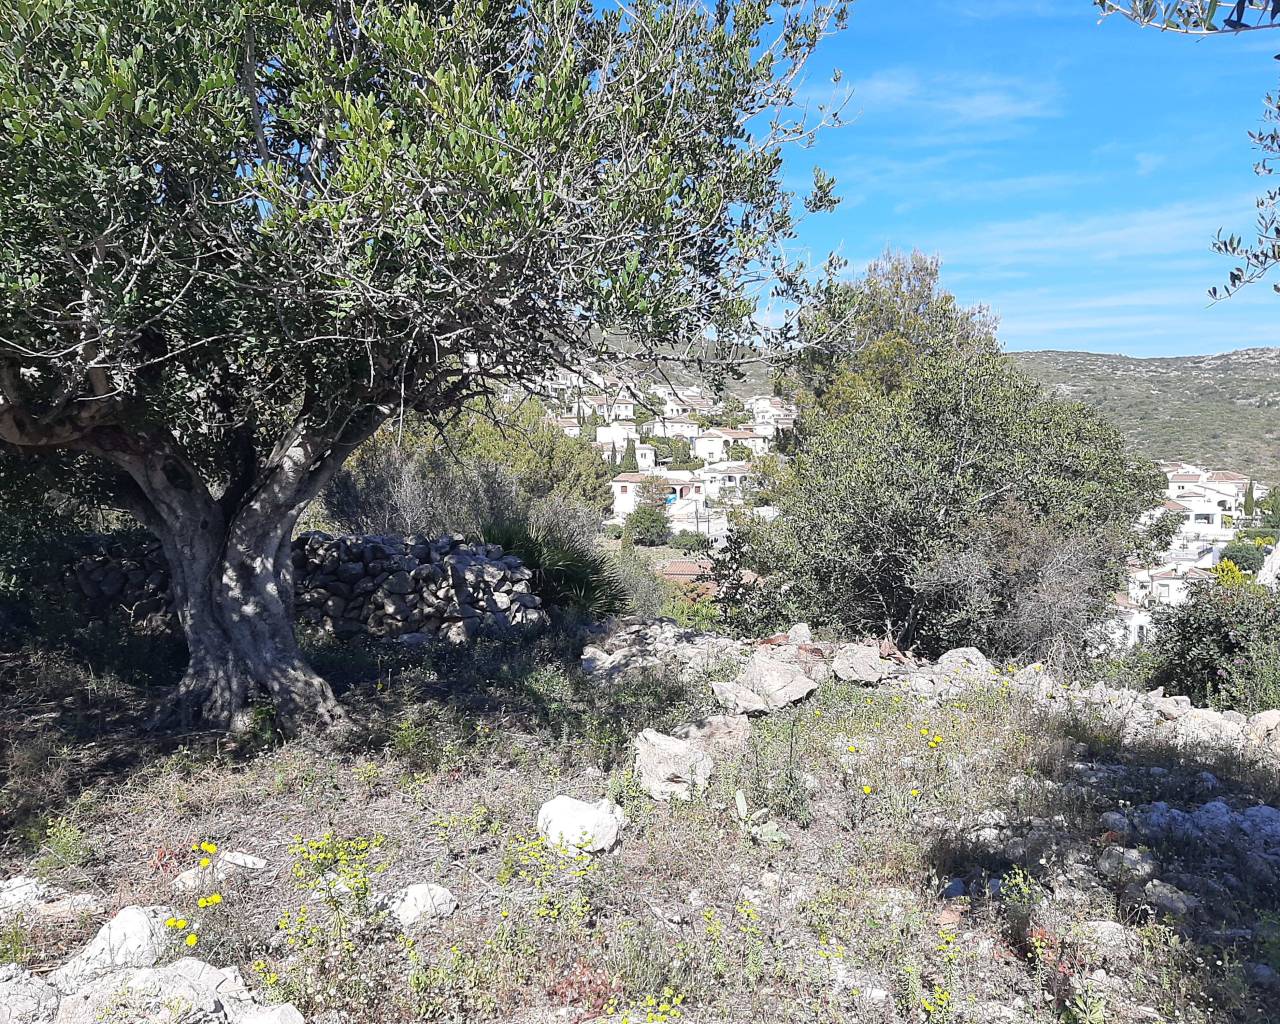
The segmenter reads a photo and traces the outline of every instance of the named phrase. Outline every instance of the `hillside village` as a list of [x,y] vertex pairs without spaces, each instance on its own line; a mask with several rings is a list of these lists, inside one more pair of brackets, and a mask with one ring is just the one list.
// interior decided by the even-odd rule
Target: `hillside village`
[[798,411],[794,404],[774,395],[760,394],[741,399],[711,397],[703,386],[651,382],[582,372],[556,376],[544,386],[558,410],[552,421],[570,437],[588,437],[604,461],[619,468],[611,483],[614,501],[607,522],[620,525],[640,505],[642,485],[665,489],[666,512],[673,530],[699,534],[715,545],[728,534],[730,509],[750,507],[767,517],[771,510],[756,507],[752,499],[760,481],[754,461],[776,452],[782,439],[795,429]]
[[[1158,464],[1168,480],[1163,504],[1151,512],[1147,521],[1168,513],[1182,520],[1169,548],[1151,565],[1133,565],[1129,570],[1128,589],[1117,594],[1117,634],[1130,646],[1144,642],[1152,636],[1152,610],[1159,605],[1180,605],[1188,599],[1191,585],[1214,580],[1213,568],[1222,562],[1225,548],[1259,523],[1246,508],[1266,498],[1271,491],[1266,485],[1230,470],[1211,470],[1180,461],[1163,461]],[[1266,557],[1255,575],[1257,582],[1276,588],[1280,564],[1280,545],[1263,530],[1254,534]]]
[[[672,531],[700,534],[712,549],[725,541],[735,509],[771,519],[778,510],[752,500],[761,480],[755,461],[767,455],[780,459],[779,440],[795,429],[799,409],[779,396],[760,394],[741,399],[713,398],[702,386],[653,382],[580,371],[558,375],[545,387],[558,411],[551,420],[570,437],[589,437],[602,460],[620,469],[611,480],[613,503],[607,523],[619,526],[641,505],[643,488],[665,491],[665,509]],[[1185,603],[1191,585],[1211,580],[1227,546],[1259,521],[1248,509],[1268,497],[1269,485],[1233,470],[1209,469],[1178,460],[1157,462],[1167,481],[1164,501],[1141,520],[1148,525],[1163,514],[1182,519],[1168,549],[1151,564],[1134,564],[1129,568],[1127,589],[1116,593],[1112,636],[1130,648],[1151,639],[1154,607]],[[710,565],[703,559],[678,559],[657,568],[669,580],[691,585]],[[1259,583],[1275,587],[1280,573],[1280,547],[1263,533],[1259,540],[1266,560],[1255,575]],[[685,459],[674,458],[670,441],[681,442]],[[715,425],[731,420],[736,426]]]

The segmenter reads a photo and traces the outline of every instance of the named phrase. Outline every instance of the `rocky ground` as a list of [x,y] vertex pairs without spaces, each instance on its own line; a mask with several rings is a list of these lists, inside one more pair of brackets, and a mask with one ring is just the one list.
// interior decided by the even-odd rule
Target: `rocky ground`
[[1246,719],[1196,708],[1163,694],[1070,685],[1035,667],[995,666],[969,648],[921,665],[887,648],[816,641],[805,627],[749,644],[657,623],[627,623],[593,638],[577,662],[484,645],[444,667],[416,663],[401,649],[343,697],[360,727],[339,750],[296,744],[233,748],[196,742],[88,788],[6,843],[0,904],[1,1022],[113,1022],[616,1021],[1258,1021],[1275,1019],[1280,989],[1280,710]]

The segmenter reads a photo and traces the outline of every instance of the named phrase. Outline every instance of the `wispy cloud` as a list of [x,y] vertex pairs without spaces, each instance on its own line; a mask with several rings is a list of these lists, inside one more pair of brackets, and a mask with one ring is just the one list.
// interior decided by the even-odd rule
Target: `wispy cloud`
[[855,83],[851,108],[869,117],[883,115],[912,116],[946,122],[953,125],[970,126],[996,123],[1007,126],[1031,119],[1055,117],[1060,114],[1060,91],[1052,80],[958,71],[925,73],[912,68],[900,67],[880,70]]
[[933,240],[944,259],[951,255],[969,264],[997,267],[1032,264],[1057,266],[1086,260],[1094,264],[1153,257],[1161,260],[1206,252],[1211,238],[1218,228],[1247,216],[1252,199],[1243,196],[1201,201],[1178,201],[1141,209],[1115,210],[1083,216],[1065,212],[1048,212],[1014,220],[975,225],[958,232],[941,233]]

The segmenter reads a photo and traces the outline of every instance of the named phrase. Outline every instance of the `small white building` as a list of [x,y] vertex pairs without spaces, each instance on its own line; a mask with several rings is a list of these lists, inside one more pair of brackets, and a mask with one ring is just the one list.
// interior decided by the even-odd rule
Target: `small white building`
[[656,485],[664,489],[669,515],[688,513],[688,502],[702,507],[706,501],[705,485],[690,474],[686,474],[683,478],[679,475],[637,472],[617,474],[611,482],[613,497],[612,521],[622,521],[639,506],[641,494],[646,485]]
[[669,419],[661,418],[654,420],[647,429],[652,436],[668,438],[679,438],[691,442],[700,434],[700,428],[696,422],[690,419],[677,417]]
[[741,497],[749,490],[758,484],[758,479],[750,463],[738,462],[722,462],[706,466],[697,472],[696,477],[704,483],[707,497],[712,500],[730,500]]
[[629,439],[638,441],[641,435],[638,427],[633,421],[618,420],[597,427],[596,434],[596,443],[608,443],[617,446],[620,450],[625,448]]
[[635,414],[635,404],[633,400],[622,395],[612,397],[601,394],[590,394],[575,398],[571,404],[570,414],[576,417],[580,415],[585,417],[594,414],[608,424],[621,420],[625,421],[634,420]]
[[769,448],[769,439],[752,431],[727,428],[707,430],[692,441],[694,455],[708,463],[724,461],[735,444],[741,444],[751,452],[752,457],[758,457],[766,454]]

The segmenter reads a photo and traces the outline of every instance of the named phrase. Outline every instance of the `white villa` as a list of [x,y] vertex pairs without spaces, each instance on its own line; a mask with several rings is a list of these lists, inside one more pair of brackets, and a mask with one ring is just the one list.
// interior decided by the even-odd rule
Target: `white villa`
[[609,424],[619,420],[635,420],[635,401],[619,393],[615,398],[600,394],[581,395],[574,399],[569,410],[571,416],[588,416],[595,414]]
[[690,441],[698,436],[701,429],[695,420],[679,418],[665,419],[660,418],[647,425],[648,432],[654,437],[679,438]]
[[[1116,595],[1117,633],[1130,646],[1145,641],[1150,635],[1153,606],[1183,604],[1193,584],[1212,578],[1212,568],[1220,561],[1222,549],[1235,538],[1237,529],[1247,523],[1243,506],[1251,478],[1235,472],[1210,470],[1183,462],[1160,462],[1167,479],[1164,501],[1141,520],[1148,525],[1161,515],[1171,513],[1181,518],[1182,524],[1156,567],[1134,567],[1130,570],[1127,590]],[[1254,486],[1255,500],[1266,496],[1269,490],[1259,483]],[[1280,548],[1268,560],[1268,565],[1280,565]]]
[[767,453],[770,446],[769,438],[748,430],[725,428],[716,428],[701,433],[692,440],[693,452],[695,456],[709,463],[723,460],[733,445],[742,444],[750,450],[752,457],[758,457]]
[[687,530],[709,536],[715,543],[728,534],[728,508],[740,506],[746,494],[759,480],[749,463],[723,462],[695,471],[666,471],[656,468],[634,473],[620,473],[612,479],[613,507],[610,521],[620,523],[639,506],[642,486],[656,481],[666,491],[666,511],[673,530]]

